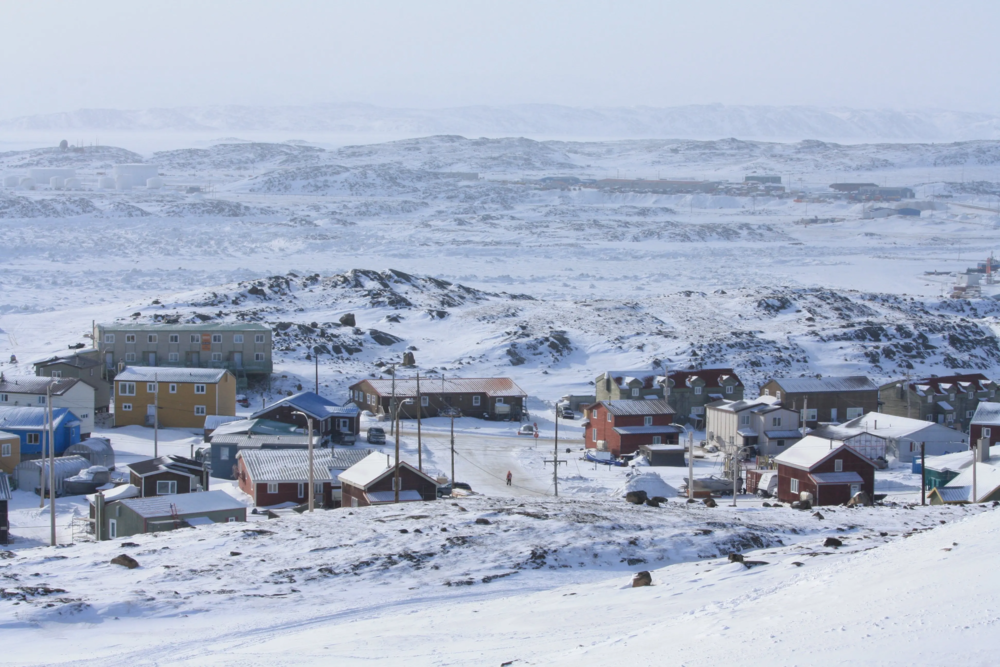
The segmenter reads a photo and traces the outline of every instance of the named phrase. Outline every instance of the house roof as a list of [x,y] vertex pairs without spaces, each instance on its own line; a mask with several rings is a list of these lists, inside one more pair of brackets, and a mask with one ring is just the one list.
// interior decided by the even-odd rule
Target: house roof
[[[56,477],[64,479],[90,467],[92,462],[81,456],[73,455],[71,456],[60,456],[54,458],[53,470]],[[47,471],[48,459],[32,459],[34,460],[22,461],[18,466],[32,466]]]
[[[36,430],[47,426],[47,410],[42,407],[0,407],[0,430]],[[66,408],[53,408],[53,421],[56,428],[79,424],[79,419]]]
[[251,417],[256,418],[269,412],[275,408],[286,405],[303,412],[316,419],[325,419],[335,415],[353,416],[359,413],[359,408],[352,403],[346,406],[342,406],[311,391],[304,391],[282,399],[254,413]]
[[11,501],[11,490],[8,477],[6,473],[0,472],[0,501]]
[[775,457],[775,461],[781,464],[804,470],[809,470],[846,448],[863,459],[868,460],[856,451],[845,445],[842,441],[825,439],[810,435],[807,435],[791,447]]
[[980,401],[974,414],[972,419],[971,424],[980,425],[991,426],[995,425],[1000,426],[1000,403],[992,402]]
[[622,389],[635,379],[641,381],[644,389],[650,389],[654,388],[658,380],[662,380],[662,375],[660,375],[658,370],[646,369],[642,370],[604,371],[597,379],[598,382],[609,377]]
[[675,410],[669,405],[668,401],[661,399],[654,399],[650,400],[620,400],[602,401],[598,403],[603,406],[612,414],[616,416],[633,416],[670,415],[675,414]]
[[754,411],[762,411],[774,407],[781,407],[779,400],[775,397],[771,396],[759,396],[754,398],[736,401],[716,401],[707,405],[708,407],[729,412],[741,412],[750,409],[754,409]]
[[944,486],[946,488],[968,487],[966,501],[971,502],[981,502],[995,492],[1000,486],[1000,469],[987,463],[975,462],[976,487],[977,499],[972,498],[973,474],[973,465],[968,466],[953,479]]
[[20,440],[20,436],[16,434],[5,431],[0,431],[0,441],[6,440],[10,440],[15,439]]
[[845,377],[831,377],[819,378],[813,377],[791,378],[773,378],[769,381],[776,382],[786,393],[852,392],[857,391],[877,391],[878,387],[869,379],[863,376],[847,376]]
[[[242,460],[250,478],[254,483],[271,482],[307,482],[309,477],[308,451],[303,449],[248,449],[240,451],[236,456]],[[373,451],[366,449],[338,448],[333,452],[326,448],[316,448],[313,454],[313,481],[327,482],[336,480],[336,472],[349,469],[370,455]]]
[[[309,443],[308,435],[302,434],[263,434],[246,433],[242,434],[228,434],[212,437],[211,445],[234,445],[241,449],[255,449],[271,447],[292,447],[307,448]],[[317,437],[313,436],[314,445],[317,441]]]
[[134,331],[208,332],[227,331],[239,332],[244,331],[269,332],[270,328],[264,325],[255,323],[231,322],[192,323],[188,324],[136,323],[114,322],[116,323],[101,323],[97,325],[100,329],[110,332],[121,330]]
[[207,415],[205,418],[204,429],[213,431],[221,425],[237,421],[244,421],[241,417],[224,415]]
[[193,383],[218,384],[229,371],[222,369],[128,366],[115,376],[115,381],[142,382],[154,382]]
[[[140,494],[140,490],[137,486],[130,484],[122,484],[103,491],[105,502],[111,502],[128,498],[138,497]],[[96,493],[85,496],[92,503],[96,502]]]
[[[510,378],[428,378],[421,381],[421,394],[426,395],[438,394],[483,393],[492,397],[527,397],[526,393]],[[397,398],[416,396],[416,381],[409,379],[395,379],[395,394]],[[388,396],[392,394],[393,384],[392,379],[371,379],[366,380],[380,396]]]
[[720,387],[724,386],[724,381],[730,379],[735,379],[735,386],[743,386],[743,384],[732,368],[706,368],[708,369],[688,370],[681,370],[669,371],[668,376],[672,382],[674,387],[685,386],[690,386],[693,379],[697,378],[703,380],[706,387]]
[[191,459],[175,455],[168,455],[128,464],[129,469],[141,477],[164,471],[171,471],[194,476],[200,475],[204,469],[203,464]]
[[640,449],[645,449],[651,452],[686,452],[686,446],[679,444],[645,444],[640,446]]
[[119,501],[141,516],[148,519],[172,516],[175,508],[178,516],[183,517],[187,515],[201,514],[218,511],[246,509],[245,505],[225,492],[216,490],[210,491],[139,498],[130,498]]
[[931,490],[929,494],[938,494],[942,501],[949,503],[960,503],[971,502],[972,490],[972,486],[966,486],[952,487],[946,486],[944,487],[937,487]]
[[959,431],[934,422],[897,416],[884,413],[873,412],[861,416],[837,426],[831,427],[824,427],[824,431],[858,434],[867,433],[884,438],[895,439],[912,437],[919,433],[921,440],[932,440],[939,441],[947,438],[952,439],[957,443],[967,442],[967,436]]
[[938,395],[951,393],[955,391],[982,391],[987,389],[994,383],[981,373],[963,374],[922,378],[911,380],[908,387],[922,396],[931,393]]
[[270,435],[291,435],[305,433],[302,429],[295,425],[264,419],[240,419],[235,421],[225,423],[214,429],[210,437],[213,443],[218,437],[229,435],[243,435],[247,434]]
[[925,465],[926,469],[941,472],[958,472],[970,466],[973,461],[973,452],[970,450],[931,457],[927,457]]
[[675,425],[654,425],[652,426],[631,426],[615,427],[614,431],[621,435],[665,434],[681,433],[684,429]]
[[[84,356],[81,354],[85,350],[78,350],[73,354],[62,356],[57,356],[51,357],[33,364],[36,369],[56,365],[66,365],[81,369],[87,369],[96,367],[101,365],[100,361],[92,357]],[[90,350],[91,354],[96,351]]]
[[52,395],[57,396],[63,395],[74,386],[82,381],[77,378],[55,378],[35,376],[11,376],[0,382],[0,393],[19,393],[37,395],[45,395],[50,384]]
[[813,473],[809,475],[816,483],[821,485],[826,484],[840,484],[863,483],[863,480],[857,472],[849,471],[851,472]]
[[[379,479],[394,469],[394,458],[390,455],[383,454],[378,452],[372,452],[365,458],[340,474],[339,478],[342,483],[347,483],[363,489]],[[435,480],[428,475],[420,471],[405,461],[400,461],[400,467],[406,467],[417,474],[436,484]]]

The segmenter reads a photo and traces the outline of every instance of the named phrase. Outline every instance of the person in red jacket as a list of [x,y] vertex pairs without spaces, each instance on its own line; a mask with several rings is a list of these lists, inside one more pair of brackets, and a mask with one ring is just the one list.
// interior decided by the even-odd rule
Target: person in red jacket
[[506,482],[507,486],[512,486],[512,475],[511,471],[508,471],[506,477]]

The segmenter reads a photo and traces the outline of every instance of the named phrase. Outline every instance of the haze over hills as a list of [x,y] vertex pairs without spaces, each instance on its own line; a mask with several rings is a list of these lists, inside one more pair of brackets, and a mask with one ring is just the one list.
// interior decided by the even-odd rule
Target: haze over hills
[[355,103],[304,106],[255,107],[237,105],[130,110],[90,109],[0,120],[0,132],[82,131],[121,132],[288,132],[408,137],[441,134],[458,134],[466,136],[523,136],[535,138],[621,139],[642,138],[718,139],[730,138],[795,141],[805,139],[847,142],[941,142],[1000,138],[1000,115],[937,110],[916,111],[778,106],[693,105],[670,107],[633,107],[581,108],[551,105],[473,106],[433,109],[391,108]]

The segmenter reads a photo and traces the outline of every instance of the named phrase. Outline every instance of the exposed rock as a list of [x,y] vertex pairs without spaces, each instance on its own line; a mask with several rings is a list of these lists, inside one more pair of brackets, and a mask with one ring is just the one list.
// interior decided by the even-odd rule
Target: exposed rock
[[123,566],[129,569],[134,569],[139,567],[139,563],[132,557],[126,554],[122,554],[112,559],[109,563]]
[[824,547],[834,547],[834,548],[842,546],[843,542],[839,539],[834,537],[828,537],[824,542]]
[[478,525],[491,525],[491,522],[487,519],[482,517],[475,519],[475,523]]
[[346,313],[340,317],[339,321],[342,326],[351,327],[357,327],[355,315],[352,313]]
[[714,499],[710,497],[705,497],[702,502],[706,506],[712,508],[717,507],[717,503]]
[[730,553],[727,559],[731,562],[737,562],[744,563],[744,558],[742,554],[734,553]]
[[636,505],[640,505],[645,503],[647,499],[647,495],[645,491],[641,490],[633,491],[627,493],[625,497],[626,501]]
[[652,583],[651,573],[647,571],[641,571],[633,576],[631,585],[634,587],[650,586]]
[[821,513],[817,511],[812,515],[816,518],[823,521],[824,517]]

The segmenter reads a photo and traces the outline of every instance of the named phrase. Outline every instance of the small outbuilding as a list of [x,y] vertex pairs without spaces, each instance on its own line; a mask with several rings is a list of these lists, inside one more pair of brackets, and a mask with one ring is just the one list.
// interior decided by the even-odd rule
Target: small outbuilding
[[800,500],[803,493],[811,493],[813,505],[832,505],[845,503],[859,491],[865,491],[870,498],[874,497],[874,487],[875,463],[841,441],[824,439],[808,435],[789,449],[775,457],[778,475],[777,498],[783,502],[792,502]]
[[131,498],[108,503],[99,494],[95,500],[95,539],[105,540],[139,534],[167,531],[185,527],[192,527],[214,523],[246,522],[246,506],[223,491],[209,491],[209,492],[176,496],[165,496],[141,498]]
[[[989,464],[977,462],[968,467],[946,485],[931,490],[929,501],[931,505],[950,504],[984,503],[1000,500],[1000,469]],[[974,477],[973,466],[975,466],[975,479]]]
[[102,466],[113,472],[115,465],[115,453],[108,438],[92,437],[66,448],[65,456],[77,455],[88,459],[92,466]]
[[646,444],[639,447],[639,453],[646,458],[650,466],[669,466],[682,467],[686,465],[685,448],[682,444]]
[[[49,484],[49,458],[23,461],[14,470],[14,483],[16,489],[31,492],[48,494]],[[86,458],[79,456],[55,457],[53,469],[56,495],[60,496],[64,494],[64,482],[67,478],[74,477],[91,466],[90,462]]]
[[[342,506],[359,507],[380,504],[390,504],[396,501],[396,493],[394,485],[395,475],[395,461],[390,455],[373,452],[366,458],[339,475],[339,480],[342,485]],[[431,501],[437,498],[437,481],[406,462],[399,462],[399,502]]]
[[15,467],[21,462],[20,445],[21,440],[18,435],[10,432],[0,431],[0,472],[9,474],[13,472]]
[[183,494],[209,490],[209,473],[204,464],[194,460],[176,455],[169,455],[129,464],[130,476],[130,483],[138,487],[142,498],[153,496]]

